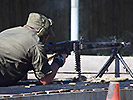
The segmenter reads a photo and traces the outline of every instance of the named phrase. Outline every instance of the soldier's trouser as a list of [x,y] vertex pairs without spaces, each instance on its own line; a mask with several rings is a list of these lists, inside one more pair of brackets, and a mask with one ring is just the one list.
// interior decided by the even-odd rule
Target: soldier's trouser
[[1,73],[0,71],[0,87],[5,86],[13,85],[13,84],[17,82],[9,79],[7,80]]
[[1,74],[0,72],[0,87],[14,85],[12,84],[16,83],[16,81],[8,80],[5,79],[7,78],[4,78]]

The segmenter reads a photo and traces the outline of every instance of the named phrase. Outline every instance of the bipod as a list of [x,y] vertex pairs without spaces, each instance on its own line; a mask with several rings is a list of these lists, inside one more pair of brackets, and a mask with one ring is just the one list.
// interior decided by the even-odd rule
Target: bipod
[[96,78],[99,77],[101,78],[105,72],[106,71],[108,71],[108,68],[113,61],[114,59],[115,61],[115,77],[120,77],[119,68],[119,61],[121,61],[121,63],[122,63],[124,67],[122,68],[126,69],[126,72],[129,72],[130,75],[133,79],[133,73],[126,63],[125,62],[120,54],[118,49],[113,49],[112,51],[112,55],[111,53],[110,57],[100,70],[96,76],[95,75]]

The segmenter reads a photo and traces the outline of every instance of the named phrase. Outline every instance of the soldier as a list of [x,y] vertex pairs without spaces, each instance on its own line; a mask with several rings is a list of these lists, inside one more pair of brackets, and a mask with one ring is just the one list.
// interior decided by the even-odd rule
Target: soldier
[[51,65],[48,62],[47,54],[46,54],[45,50],[44,46],[45,47],[44,43],[46,42],[50,35],[54,35],[54,34],[51,28],[52,24],[52,20],[50,19],[49,19],[43,15],[38,13],[30,13],[26,25],[8,29],[0,33],[0,86],[7,86],[12,85],[16,83],[20,80],[26,75],[29,70],[33,70],[36,77],[43,85],[51,83],[51,82],[54,78],[59,68],[63,66],[67,55],[65,54],[59,54],[55,56],[53,61]]

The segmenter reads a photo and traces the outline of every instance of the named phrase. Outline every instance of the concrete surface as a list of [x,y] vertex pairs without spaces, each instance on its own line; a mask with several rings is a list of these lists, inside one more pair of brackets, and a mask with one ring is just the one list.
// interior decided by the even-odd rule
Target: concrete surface
[[[41,100],[105,100],[107,95],[107,92],[109,91],[105,90],[100,90],[96,91],[76,92],[61,93],[53,94],[55,93],[51,94],[44,94],[32,95],[28,95],[21,97],[23,96],[17,96],[6,98],[0,98],[0,100],[38,100],[36,99]],[[120,90],[120,96],[121,100],[133,100],[133,94],[132,96],[133,92],[133,89],[127,89],[125,90]]]

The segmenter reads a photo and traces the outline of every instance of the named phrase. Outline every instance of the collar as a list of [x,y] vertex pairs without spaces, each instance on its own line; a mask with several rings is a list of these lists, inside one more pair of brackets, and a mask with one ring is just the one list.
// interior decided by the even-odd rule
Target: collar
[[31,27],[27,25],[24,25],[24,27],[29,29],[35,32],[39,31],[38,30]]

